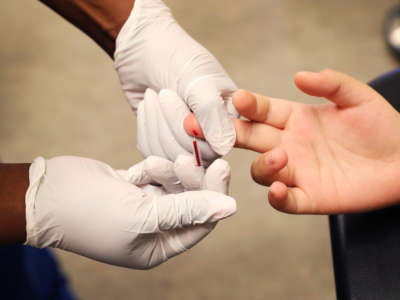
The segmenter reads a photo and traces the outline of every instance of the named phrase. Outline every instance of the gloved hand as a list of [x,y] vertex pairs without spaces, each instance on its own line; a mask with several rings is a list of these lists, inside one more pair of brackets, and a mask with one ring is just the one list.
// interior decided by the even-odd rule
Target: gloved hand
[[[185,154],[189,156],[193,154],[193,138],[188,135],[183,126],[184,118],[190,114],[190,110],[179,96],[171,90],[162,90],[159,94],[148,88],[145,93],[144,100],[139,104],[137,114],[137,147],[144,157],[154,155],[167,158],[174,162],[180,154]],[[207,166],[213,161],[219,157],[210,147],[208,143],[197,138],[198,149],[201,154],[202,165]]]
[[215,152],[221,155],[227,154],[233,147],[235,140],[235,131],[228,110],[237,117],[236,111],[231,103],[231,95],[237,88],[215,57],[193,39],[177,24],[170,11],[161,0],[136,0],[130,16],[122,28],[116,40],[116,50],[114,54],[115,66],[118,72],[122,88],[132,108],[136,110],[140,101],[144,98],[145,89],[150,88],[158,92],[162,89],[167,89],[175,91],[195,114],[201,126],[207,140]]
[[[170,258],[190,248],[210,232],[218,221],[233,214],[236,209],[235,200],[226,195],[230,172],[228,164],[222,160],[215,161],[204,174],[204,169],[195,166],[192,157],[179,157],[175,164],[159,157],[150,157],[127,170],[114,170],[105,163],[85,158],[65,156],[46,160],[41,157],[35,159],[30,168],[30,185],[26,194],[27,244],[37,247],[54,247],[70,251],[105,263],[139,269],[146,269],[156,266]],[[199,187],[205,189],[198,192]],[[149,183],[161,184],[156,186]]]

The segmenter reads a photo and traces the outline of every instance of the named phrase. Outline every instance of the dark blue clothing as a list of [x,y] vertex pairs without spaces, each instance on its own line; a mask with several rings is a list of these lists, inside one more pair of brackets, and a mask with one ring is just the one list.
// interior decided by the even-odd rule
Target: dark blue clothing
[[69,290],[65,276],[62,274],[54,257],[48,249],[39,249],[27,246],[19,245],[11,245],[13,246],[0,247],[0,299],[11,300],[74,300],[76,299]]

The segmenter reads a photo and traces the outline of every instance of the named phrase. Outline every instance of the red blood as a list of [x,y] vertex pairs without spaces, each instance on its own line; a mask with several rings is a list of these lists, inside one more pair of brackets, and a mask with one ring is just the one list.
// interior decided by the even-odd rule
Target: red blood
[[198,136],[198,132],[196,130],[192,130],[192,132],[194,136]]
[[197,166],[201,166],[201,162],[200,157],[198,150],[197,143],[195,139],[193,142],[195,156],[196,158]]

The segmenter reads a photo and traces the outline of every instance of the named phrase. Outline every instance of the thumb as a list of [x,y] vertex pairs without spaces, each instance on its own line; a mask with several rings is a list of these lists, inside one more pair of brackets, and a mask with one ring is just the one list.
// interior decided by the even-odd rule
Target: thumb
[[214,151],[221,155],[227,154],[232,148],[236,139],[236,133],[230,116],[228,112],[228,99],[223,99],[229,97],[230,92],[219,89],[214,82],[204,79],[197,82],[190,90],[187,100],[188,105],[194,113],[199,122],[205,137],[207,141],[211,146]]
[[204,190],[202,191],[191,191],[178,194],[171,194],[160,197],[154,200],[158,211],[158,226],[161,231],[168,231],[174,229],[200,224],[213,223],[230,216],[236,212],[236,202],[233,198],[220,193],[213,192],[213,191]]
[[340,107],[348,107],[357,105],[364,103],[381,96],[369,86],[345,74],[333,70],[327,69],[318,73],[310,72],[300,72],[296,74],[294,80],[297,87],[305,93],[312,96],[323,97],[335,103]]

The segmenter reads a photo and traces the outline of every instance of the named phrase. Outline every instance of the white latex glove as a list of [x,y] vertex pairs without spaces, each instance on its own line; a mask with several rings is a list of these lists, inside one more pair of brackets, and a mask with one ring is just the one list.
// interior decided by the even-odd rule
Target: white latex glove
[[202,128],[206,139],[217,154],[226,155],[232,148],[235,141],[235,131],[228,110],[238,116],[231,102],[232,93],[238,89],[215,57],[207,50],[192,38],[177,24],[170,11],[161,0],[136,0],[132,12],[118,35],[116,42],[116,50],[114,54],[115,66],[118,72],[122,88],[132,108],[136,110],[140,101],[143,100],[145,89],[150,88],[158,92],[162,89],[167,89],[175,91],[195,114]]
[[[147,89],[143,100],[139,105],[137,113],[137,147],[144,157],[154,155],[167,158],[173,162],[179,155],[184,154],[190,156],[193,152],[193,138],[187,134],[183,126],[184,118],[190,114],[190,110],[179,96],[175,92],[168,90],[163,90],[158,94],[151,89]],[[201,153],[202,165],[208,166],[213,161],[220,156],[212,150],[208,143],[199,139],[196,139],[199,151]]]
[[[77,157],[65,156],[46,160],[40,156],[33,162],[29,172],[30,185],[26,194],[27,244],[37,247],[54,247],[70,251],[105,263],[139,269],[146,269],[156,266],[170,258],[190,248],[210,232],[218,221],[233,214],[236,209],[235,200],[226,195],[230,171],[226,161],[218,160],[204,173],[204,169],[195,166],[191,157],[181,157],[174,163],[158,157],[151,157],[127,170],[115,170],[106,164],[98,161]],[[161,186],[149,185],[158,182]],[[201,187],[209,190],[197,191]],[[196,191],[183,192],[187,189]]]

